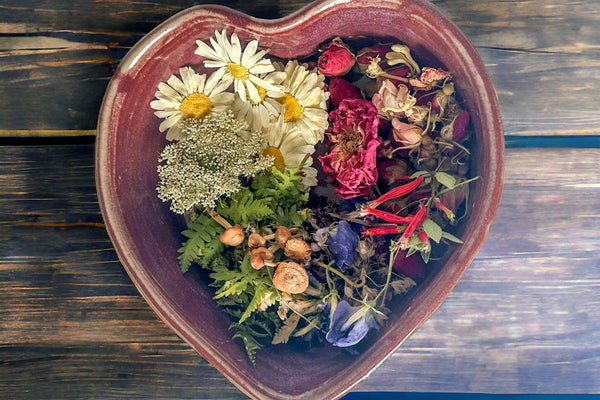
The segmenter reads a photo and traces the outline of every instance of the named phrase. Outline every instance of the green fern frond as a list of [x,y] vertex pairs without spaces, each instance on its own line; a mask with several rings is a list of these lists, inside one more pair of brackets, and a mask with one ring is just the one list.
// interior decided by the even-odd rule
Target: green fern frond
[[192,262],[199,261],[202,266],[206,268],[215,257],[222,252],[223,247],[222,243],[218,240],[218,235],[224,230],[220,225],[207,215],[202,214],[197,216],[196,221],[188,223],[188,228],[182,232],[182,235],[188,238],[179,250],[180,255],[178,257],[182,272],[187,272]]
[[265,199],[256,199],[251,191],[247,189],[243,189],[233,195],[227,201],[226,205],[224,200],[217,209],[218,213],[238,224],[247,225],[250,220],[259,220],[273,213],[271,208],[267,205],[268,201]]

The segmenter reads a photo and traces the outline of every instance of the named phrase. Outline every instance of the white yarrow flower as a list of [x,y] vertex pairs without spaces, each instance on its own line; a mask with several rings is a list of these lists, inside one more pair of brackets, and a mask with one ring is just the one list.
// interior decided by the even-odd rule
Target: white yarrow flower
[[273,92],[276,97],[282,96],[283,92],[279,86],[274,85],[258,76],[274,71],[274,67],[269,59],[264,58],[268,51],[262,50],[257,52],[258,46],[257,40],[250,41],[243,51],[238,36],[234,32],[231,36],[231,43],[227,38],[225,29],[220,33],[215,30],[215,38],[210,38],[212,48],[200,40],[196,40],[197,48],[194,53],[205,58],[204,66],[208,68],[218,68],[214,73],[219,77],[221,86],[228,88],[233,82],[235,91],[243,102],[249,99],[256,103],[261,101],[258,87]]
[[150,103],[151,108],[155,110],[155,115],[160,118],[164,118],[159,127],[160,132],[167,131],[167,140],[180,140],[185,136],[182,132],[179,122],[185,118],[204,119],[207,115],[227,111],[234,99],[233,93],[224,92],[225,88],[218,86],[218,76],[212,75],[206,80],[206,74],[197,74],[191,67],[183,67],[179,70],[181,79],[172,74],[167,81],[159,83],[158,88],[155,94],[156,99]]

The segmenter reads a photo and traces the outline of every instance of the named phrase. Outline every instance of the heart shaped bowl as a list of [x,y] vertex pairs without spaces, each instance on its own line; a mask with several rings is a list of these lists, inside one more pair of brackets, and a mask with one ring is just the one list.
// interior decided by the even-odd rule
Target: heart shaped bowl
[[[482,62],[472,46],[458,28],[430,4],[416,0],[375,0],[353,1],[324,0],[316,2],[285,18],[274,20],[259,20],[221,6],[200,6],[185,10],[165,21],[136,44],[122,61],[108,86],[99,116],[96,152],[96,175],[99,200],[108,231],[122,264],[145,299],[164,322],[248,396],[259,399],[334,399],[347,393],[390,355],[439,307],[465,271],[483,243],[499,203],[502,183],[503,131],[496,94]],[[399,41],[407,44],[421,65],[441,66],[450,71],[465,107],[470,113],[473,127],[472,174],[481,176],[472,186],[469,200],[470,216],[458,233],[464,241],[443,265],[437,265],[421,285],[400,302],[392,305],[392,314],[388,324],[366,351],[357,356],[350,356],[331,346],[301,352],[284,345],[272,346],[259,352],[255,367],[249,362],[242,345],[231,337],[230,320],[215,304],[209,282],[189,273],[181,274],[177,258],[185,222],[157,198],[157,157],[167,142],[157,129],[159,121],[148,107],[158,85],[185,64],[203,72],[200,57],[194,55],[196,39],[206,40],[224,27],[229,34],[236,32],[242,41],[255,39],[275,57],[300,59],[316,52],[318,46],[336,36],[351,39],[366,37]]]

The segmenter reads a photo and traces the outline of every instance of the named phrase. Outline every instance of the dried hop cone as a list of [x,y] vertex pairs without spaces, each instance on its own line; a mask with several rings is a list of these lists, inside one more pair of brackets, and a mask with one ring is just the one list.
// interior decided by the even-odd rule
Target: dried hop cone
[[274,286],[280,291],[292,294],[298,294],[303,292],[308,288],[309,282],[309,278],[305,269],[297,263],[293,262],[280,262],[276,270],[273,279]]
[[291,238],[286,243],[284,252],[285,256],[295,261],[300,262],[306,262],[310,260],[312,251],[310,246],[303,240],[299,238]]

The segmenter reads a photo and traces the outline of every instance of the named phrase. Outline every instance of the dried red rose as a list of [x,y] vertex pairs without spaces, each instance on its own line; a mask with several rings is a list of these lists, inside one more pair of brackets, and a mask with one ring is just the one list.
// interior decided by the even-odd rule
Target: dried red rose
[[338,108],[330,113],[330,126],[326,132],[329,138],[330,146],[330,151],[324,156],[319,157],[323,170],[333,181],[335,188],[335,193],[341,197],[347,199],[367,194],[371,186],[376,183],[378,175],[376,162],[377,148],[380,143],[377,135],[379,122],[378,111],[370,101],[355,99],[346,99],[341,102]]
[[318,68],[319,72],[326,76],[339,76],[344,75],[351,70],[355,62],[355,56],[341,39],[336,38],[327,46],[321,55],[318,60]]
[[442,137],[453,140],[457,142],[461,141],[466,135],[467,127],[469,123],[470,118],[469,114],[466,110],[462,110],[458,116],[449,124],[443,127],[441,133]]
[[359,89],[351,83],[344,79],[336,76],[331,78],[328,86],[328,90],[330,94],[330,100],[333,106],[337,108],[343,99],[364,99]]

